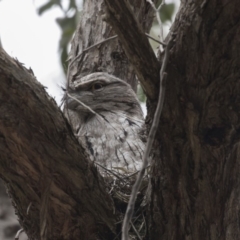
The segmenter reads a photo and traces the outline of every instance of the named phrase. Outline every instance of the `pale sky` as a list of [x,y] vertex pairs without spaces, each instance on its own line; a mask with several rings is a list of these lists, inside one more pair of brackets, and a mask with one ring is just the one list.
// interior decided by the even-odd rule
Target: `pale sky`
[[62,13],[60,9],[54,8],[40,16],[39,17],[36,11],[37,7],[43,4],[46,0],[0,0],[0,36],[3,46],[7,53],[13,57],[15,57],[27,67],[31,67],[38,80],[44,85],[48,87],[48,91],[50,95],[56,98],[57,102],[60,102],[61,96],[61,92],[59,86],[63,85],[64,77],[60,63],[58,48],[58,44],[60,37],[60,30],[55,21],[56,17],[61,17]]
[[[43,85],[47,87],[47,90],[51,96],[55,97],[56,100],[59,104],[62,95],[60,86],[64,86],[64,75],[60,64],[60,60],[58,48],[58,44],[60,37],[60,30],[55,21],[56,17],[61,17],[63,14],[61,10],[57,8],[53,8],[45,13],[41,16],[38,16],[37,12],[37,8],[47,1],[45,0],[0,0],[0,36],[3,46],[7,53],[13,57],[17,58],[20,62],[24,63],[26,67],[31,67],[36,77]],[[178,0],[165,0],[167,2],[180,1]],[[67,4],[68,0],[64,0]]]

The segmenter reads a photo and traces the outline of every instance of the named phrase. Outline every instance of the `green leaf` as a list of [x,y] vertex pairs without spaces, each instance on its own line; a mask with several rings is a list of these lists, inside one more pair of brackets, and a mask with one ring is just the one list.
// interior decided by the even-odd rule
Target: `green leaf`
[[137,89],[137,96],[140,102],[146,102],[146,96],[140,84],[138,84]]
[[74,29],[75,31],[76,25],[76,14],[73,15],[75,16],[69,17],[57,18],[56,21],[59,26],[62,30],[63,31],[68,31],[70,29]]
[[60,38],[59,44],[59,48],[61,51],[61,62],[65,73],[66,73],[67,67],[67,63],[68,51],[67,53],[68,46],[72,38],[72,36],[76,28],[76,13],[73,17],[69,17],[59,18],[56,19],[57,24],[59,25],[62,31],[61,40]]
[[61,56],[61,61],[63,69],[65,74],[67,73],[68,66],[68,62],[66,61],[68,57],[67,47],[66,45],[63,49],[62,47]]
[[55,5],[62,7],[61,6],[61,0],[50,0],[50,1],[46,3],[40,7],[38,9],[38,14],[41,15],[46,11],[51,9],[49,8],[51,8]]
[[68,10],[72,9],[70,8],[77,9],[77,6],[75,0],[70,0],[69,3],[69,5]]
[[162,0],[156,0],[155,5],[156,8],[158,9],[158,8],[162,2]]
[[38,14],[40,15],[49,10],[53,7],[58,6],[56,7],[60,7],[64,14],[64,17],[60,18],[57,18],[56,21],[57,25],[60,27],[61,31],[61,37],[59,41],[59,48],[61,57],[61,61],[65,74],[67,69],[67,64],[68,50],[69,44],[72,38],[72,36],[77,26],[77,23],[80,13],[78,10],[77,1],[75,0],[68,0],[68,5],[67,9],[63,9],[62,5],[61,4],[63,0],[48,0],[48,2],[43,5],[39,8],[38,9]]
[[167,21],[171,21],[172,19],[173,14],[175,9],[175,5],[174,3],[171,3],[163,5],[160,11],[160,16],[162,23],[166,22]]

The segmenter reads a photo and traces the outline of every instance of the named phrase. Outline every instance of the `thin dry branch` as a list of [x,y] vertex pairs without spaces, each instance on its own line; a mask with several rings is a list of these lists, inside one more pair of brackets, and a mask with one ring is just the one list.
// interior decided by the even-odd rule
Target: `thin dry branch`
[[121,42],[127,56],[129,60],[133,66],[137,76],[148,98],[152,100],[157,99],[158,95],[158,90],[157,86],[159,85],[159,76],[160,66],[145,34],[140,25],[137,21],[132,10],[130,4],[125,0],[121,1],[115,0],[104,0],[107,6],[107,15],[106,20],[112,25],[118,36]]
[[165,46],[167,45],[163,42],[158,40],[147,33],[145,33],[146,36],[150,39],[151,39],[156,42],[163,46]]
[[122,227],[122,240],[127,240],[129,239],[128,235],[129,227],[134,210],[135,202],[136,202],[137,194],[140,188],[145,172],[145,170],[149,162],[148,163],[149,156],[155,137],[158,127],[162,110],[164,101],[165,91],[165,84],[167,73],[165,72],[168,61],[169,55],[169,49],[172,43],[172,37],[171,37],[165,49],[165,52],[160,72],[160,80],[159,97],[157,106],[152,125],[148,136],[147,143],[143,158],[143,162],[142,167],[137,177],[137,179],[132,189],[132,191],[124,219]]
[[19,238],[22,232],[23,234],[24,230],[22,229],[18,230],[18,231],[15,236],[15,240],[19,240]]
[[160,12],[161,8],[165,5],[165,0],[162,0],[162,1],[158,8],[156,8],[155,4],[151,1],[153,0],[147,0],[147,2],[149,2],[154,10],[155,12],[159,27],[160,32],[159,37],[161,42],[162,42],[164,38],[163,35],[163,27],[162,22],[160,16]]
[[75,57],[72,59],[70,59],[69,68],[68,66],[68,71],[67,75],[68,83],[71,83],[72,81],[73,80],[69,79],[70,75],[69,74],[71,70],[72,65],[78,60],[79,60],[82,55],[83,54],[88,51],[96,47],[97,47],[102,44],[109,41],[117,38],[119,36],[115,35],[113,36],[112,36],[108,38],[96,43],[89,47],[88,47],[81,52]]

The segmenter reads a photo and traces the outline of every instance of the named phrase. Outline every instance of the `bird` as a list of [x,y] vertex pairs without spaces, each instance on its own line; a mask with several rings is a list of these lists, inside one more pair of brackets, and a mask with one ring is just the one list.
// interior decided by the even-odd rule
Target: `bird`
[[110,74],[102,72],[96,72],[75,80],[67,89],[65,95],[65,100],[64,113],[73,128],[74,133],[78,140],[85,148],[89,155],[91,160],[96,164],[100,172],[103,176],[110,172],[120,175],[128,175],[141,170],[143,153],[145,148],[145,140],[144,119],[141,107],[137,97],[131,86],[124,81]]

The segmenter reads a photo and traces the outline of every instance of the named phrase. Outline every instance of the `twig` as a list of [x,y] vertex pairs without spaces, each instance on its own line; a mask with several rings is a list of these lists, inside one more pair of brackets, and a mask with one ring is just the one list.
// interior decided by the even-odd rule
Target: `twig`
[[139,239],[139,240],[143,240],[142,239],[139,233],[131,221],[131,225],[134,231]]
[[124,219],[122,229],[122,240],[128,240],[128,228],[133,214],[135,202],[136,202],[137,194],[141,185],[142,180],[145,173],[145,168],[147,167],[148,163],[148,159],[155,137],[161,114],[163,106],[164,99],[165,93],[165,81],[166,75],[165,70],[167,65],[169,54],[169,49],[170,45],[172,42],[172,34],[166,47],[162,65],[160,71],[160,82],[159,97],[157,106],[153,121],[147,141],[147,143],[143,158],[143,164],[136,181],[132,189],[132,191]]
[[81,104],[81,105],[87,109],[92,113],[95,115],[99,115],[98,114],[85,104],[83,102],[69,94],[68,92],[67,95],[67,96],[72,99],[76,101]]
[[[76,60],[80,57],[81,57],[81,55],[87,51],[88,51],[93,48],[103,43],[116,38],[119,36],[115,35],[113,36],[108,38],[101,41],[97,43],[92,45],[92,46],[86,48],[74,58],[73,58],[69,64],[68,73],[70,69],[70,68]],[[69,77],[68,75],[67,78]],[[68,80],[69,82],[69,79]]]
[[[16,232],[15,240],[19,240],[20,235],[23,231],[24,233],[24,229],[20,228],[22,229],[18,230],[17,234]],[[27,208],[27,211],[26,212],[28,216],[30,209],[32,205],[32,202],[30,202]]]
[[32,205],[32,202],[30,202],[27,208],[27,211],[26,212],[28,216],[30,209]]
[[142,229],[145,224],[146,226],[146,223],[144,215],[142,213],[143,220],[144,220],[138,230],[139,233]]
[[111,193],[116,185],[116,179],[114,179],[113,185],[109,191],[108,193],[111,194]]
[[162,23],[160,17],[160,10],[165,3],[165,0],[162,0],[162,1],[158,8],[156,8],[155,4],[151,1],[153,0],[147,0],[147,2],[149,2],[152,7],[155,11],[156,16],[158,23],[160,27],[160,34],[159,38],[160,36],[160,41],[164,42],[163,41],[163,28]]
[[167,45],[163,42],[156,39],[147,33],[145,33],[146,36],[156,42],[162,45],[162,46],[166,46]]
[[21,228],[20,231],[19,229],[15,237],[15,240],[19,240],[20,234],[25,230]]
[[108,172],[109,172],[113,175],[120,180],[125,182],[125,180],[119,176],[119,175],[108,169],[100,164],[96,162],[94,162],[94,163]]
[[123,178],[127,179],[125,178],[130,178],[135,175],[139,173],[139,170],[129,175],[127,175]]
[[[140,170],[137,171],[131,174],[124,177],[124,179],[129,178],[130,178],[135,175],[139,173]],[[145,169],[149,168],[149,167],[148,165]]]
[[[170,45],[172,42],[172,34],[171,36],[167,45],[166,44],[165,52],[162,65],[160,70],[160,74],[159,95],[157,106],[152,125],[148,136],[146,148],[144,152],[143,161],[142,167],[138,174],[137,179],[134,185],[133,186],[132,191],[125,215],[124,217],[122,229],[122,240],[128,240],[129,223],[131,221],[137,196],[137,194],[140,188],[145,172],[145,168],[147,167],[148,163],[148,159],[155,137],[160,119],[161,114],[165,95],[165,79],[167,75],[165,72],[169,56],[169,51]],[[152,1],[153,0],[147,0],[151,5],[155,11],[159,25],[161,34],[160,35],[160,40],[162,40],[163,36],[162,31],[163,33],[163,30],[159,12],[161,8],[165,3],[165,0],[161,0],[163,1],[157,9],[156,7]]]

